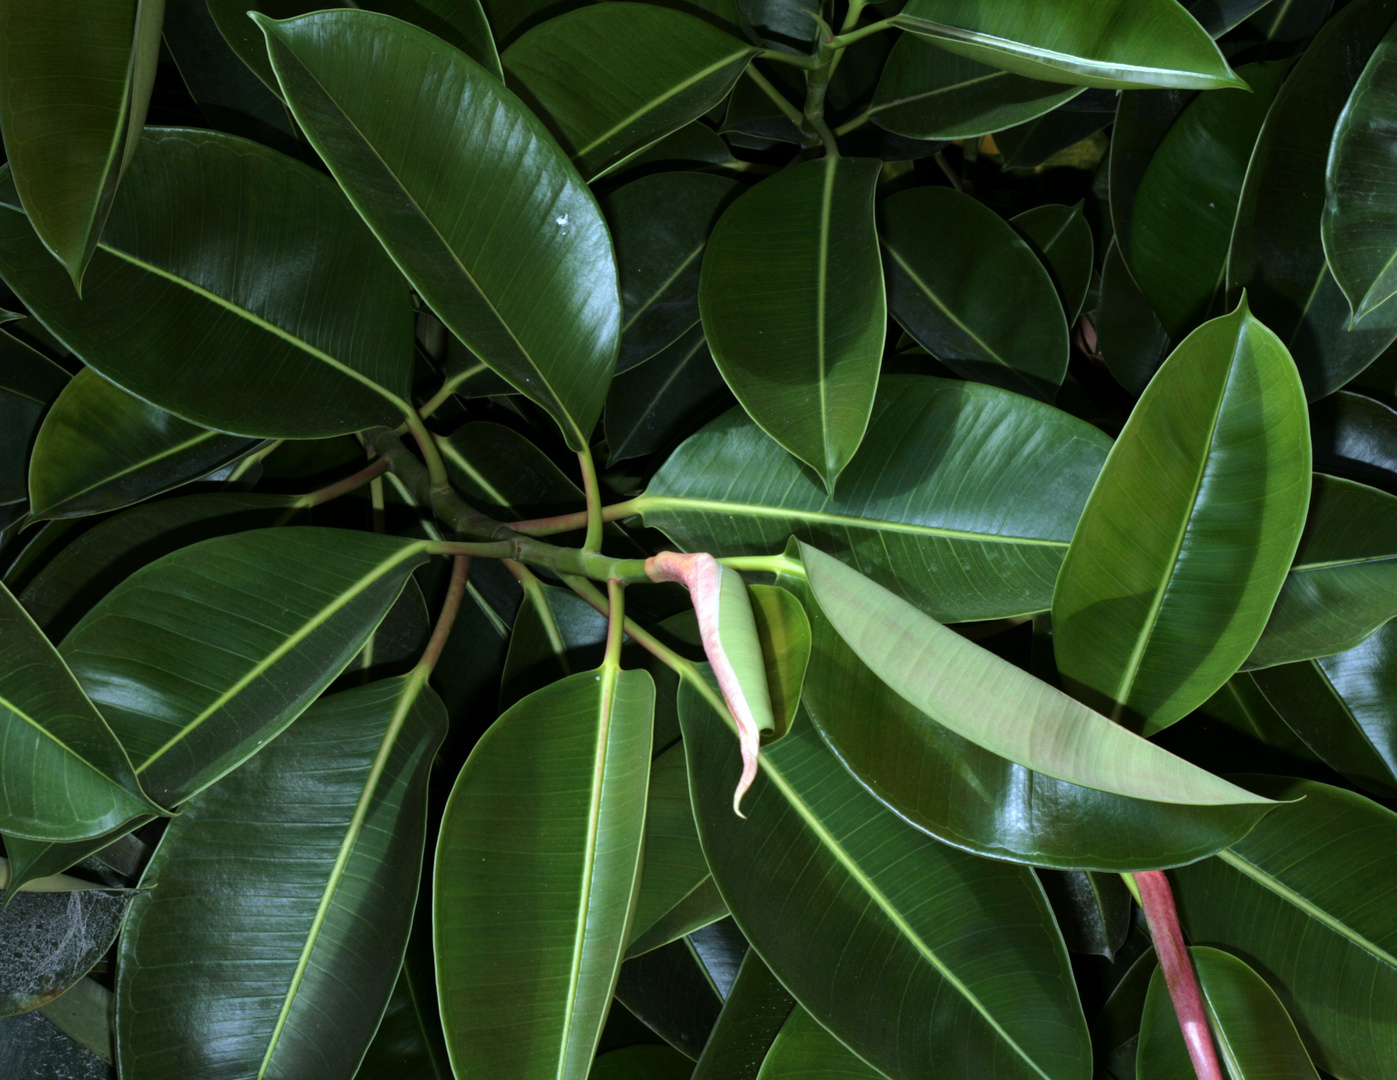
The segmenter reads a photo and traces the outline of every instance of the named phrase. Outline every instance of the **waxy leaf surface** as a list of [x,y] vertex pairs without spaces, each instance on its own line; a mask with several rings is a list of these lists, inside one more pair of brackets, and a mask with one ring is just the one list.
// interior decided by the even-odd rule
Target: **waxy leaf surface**
[[1078,517],[1109,446],[1109,439],[1095,428],[1049,406],[990,386],[910,375],[884,378],[865,443],[846,471],[837,498],[830,499],[817,480],[736,409],[683,442],[631,507],[683,548],[737,554],[776,554],[792,534],[856,564],[861,570],[944,621],[987,619],[1044,610],[1050,605],[1053,581]]
[[877,385],[886,329],[886,302],[873,219],[873,199],[879,164],[871,159],[827,157],[787,169],[747,192],[723,213],[709,240],[701,274],[700,305],[704,330],[716,364],[741,404],[764,431],[815,471],[830,492],[864,438]]
[[898,27],[929,38],[946,50],[1027,77],[1077,85],[1116,88],[1147,86],[1206,89],[1239,85],[1238,80],[1205,30],[1174,0],[1062,0],[1049,4],[1033,0],[911,0],[893,20]]
[[791,1013],[774,1041],[758,1075],[758,1080],[860,1080],[881,1080],[884,1074],[863,1061],[818,1023],[804,1009],[797,1006]]
[[309,167],[248,140],[207,131],[150,128],[143,136],[86,276],[81,300],[66,276],[39,244],[6,182],[0,184],[0,272],[41,323],[87,364],[126,390],[197,425],[238,434],[271,438],[315,438],[400,422],[412,375],[411,304],[405,284],[329,180]]
[[176,806],[234,769],[294,720],[358,653],[424,558],[420,542],[347,530],[289,528],[260,530],[212,539],[176,551],[132,574],[98,603],[64,639],[60,652],[121,740],[148,792],[164,807]]
[[754,949],[748,949],[716,1023],[693,1071],[692,1080],[755,1080],[769,1049],[795,1006],[794,1001]]
[[1063,304],[1069,327],[1076,322],[1084,304],[1090,287],[1095,255],[1092,231],[1079,205],[1072,207],[1056,204],[1048,204],[1025,211],[1010,219],[1010,223],[1026,240],[1043,262],[1053,280]]
[[477,744],[457,780],[444,815],[436,855],[434,926],[442,1017],[452,1064],[457,1073],[516,1077],[522,1080],[585,1080],[617,977],[638,876],[649,771],[654,688],[648,673],[604,668],[567,677],[525,698],[496,721]]
[[426,829],[427,773],[448,725],[445,709],[419,672],[330,696],[317,703],[261,754],[216,786],[189,801],[167,830],[145,873],[122,940],[117,989],[117,1045],[122,1072],[151,1078],[297,1076],[351,1079],[392,995],[408,936],[421,869]]
[[258,17],[277,76],[294,116],[351,201],[426,303],[477,356],[557,420],[571,449],[581,451],[600,414],[617,351],[620,317],[614,254],[596,199],[539,120],[479,64],[426,31],[384,15],[340,9],[280,22]]

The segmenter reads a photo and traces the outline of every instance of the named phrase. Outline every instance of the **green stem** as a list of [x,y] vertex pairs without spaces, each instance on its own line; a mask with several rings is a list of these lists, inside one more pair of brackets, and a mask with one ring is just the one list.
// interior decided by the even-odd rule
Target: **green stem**
[[471,559],[470,555],[458,555],[453,558],[451,574],[445,598],[431,637],[415,668],[424,677],[430,675],[440,657],[448,638],[466,592]]
[[414,438],[425,461],[433,489],[450,490],[450,483],[446,467],[432,434],[426,427],[420,415],[414,410],[409,409],[405,414],[407,427]]
[[594,460],[589,446],[578,453],[584,485],[584,494],[587,506],[586,513],[587,524],[582,549],[585,554],[601,551],[603,520],[599,485]]
[[624,583],[613,578],[608,580],[608,634],[603,664],[619,670],[621,646],[624,636]]
[[839,50],[833,48],[834,37],[829,34],[827,26],[818,19],[820,27],[816,56],[820,63],[806,74],[806,98],[803,109],[804,121],[801,127],[804,143],[808,148],[818,142],[823,145],[827,156],[839,157],[836,138],[824,120],[824,105],[829,82]]
[[748,556],[728,557],[717,559],[720,563],[739,572],[768,573],[775,575],[783,574],[801,577],[806,576],[804,567],[800,560],[781,555],[771,556]]
[[430,507],[435,516],[452,531],[476,543],[439,542],[429,545],[428,551],[437,554],[469,554],[484,557],[509,558],[547,569],[560,576],[570,574],[602,581],[615,577],[626,582],[649,582],[642,559],[618,559],[598,553],[559,547],[525,535],[471,507],[451,487],[439,488],[433,484],[427,468],[409,451],[394,431],[384,428],[367,433],[367,441],[377,455],[388,460],[390,470],[407,488],[419,504]]
[[230,484],[242,479],[256,464],[262,461],[282,445],[285,440],[273,440],[256,451],[248,455],[239,462],[224,482]]
[[749,64],[744,73],[767,95],[789,121],[799,129],[802,125],[803,117],[800,111],[786,99],[774,85],[769,81],[756,69],[754,64]]
[[471,366],[458,374],[445,380],[441,388],[418,409],[418,415],[424,419],[429,417],[451,397],[459,386],[475,375],[487,370],[487,365],[480,363]]
[[835,36],[830,43],[832,48],[842,50],[862,39],[884,31],[890,29],[896,28],[895,17],[877,21],[846,33]]
[[814,69],[818,62],[815,56],[790,53],[778,50],[765,49],[758,53],[754,59],[760,59],[782,63],[808,70]]
[[867,111],[862,114],[833,129],[836,137],[842,136],[860,127],[869,122],[872,118],[872,111]]

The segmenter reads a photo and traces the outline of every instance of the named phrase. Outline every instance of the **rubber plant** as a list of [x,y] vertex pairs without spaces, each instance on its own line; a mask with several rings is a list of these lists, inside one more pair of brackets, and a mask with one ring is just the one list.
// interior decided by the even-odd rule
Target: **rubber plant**
[[346,1080],[856,1080],[1397,1080],[1397,170],[1397,0],[653,0],[382,0],[341,8],[216,0],[0,0],[0,888],[0,1072],[13,1079]]

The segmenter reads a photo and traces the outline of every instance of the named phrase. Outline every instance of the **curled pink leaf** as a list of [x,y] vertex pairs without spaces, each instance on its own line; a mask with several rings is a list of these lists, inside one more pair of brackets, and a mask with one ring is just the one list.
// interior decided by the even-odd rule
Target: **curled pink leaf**
[[[734,792],[733,807],[739,817],[745,817],[740,810],[741,799],[756,778],[762,724],[739,674],[730,649],[726,648],[723,615],[745,614],[752,642],[757,641],[749,607],[742,613],[725,612],[722,607],[725,575],[734,575],[745,599],[745,587],[735,573],[723,566],[709,553],[686,554],[663,552],[646,560],[646,571],[651,580],[677,582],[687,587],[696,613],[702,645],[717,678],[721,692],[737,726],[743,765],[742,773]],[[768,703],[764,713],[770,728],[769,707]],[[764,682],[757,690],[766,693]]]

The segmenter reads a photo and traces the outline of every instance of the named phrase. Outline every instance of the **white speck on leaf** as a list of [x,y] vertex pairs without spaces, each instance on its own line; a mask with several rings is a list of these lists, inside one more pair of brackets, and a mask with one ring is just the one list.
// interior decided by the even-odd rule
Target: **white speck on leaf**
[[566,226],[569,221],[569,214],[566,213],[555,218],[555,223],[559,226]]

